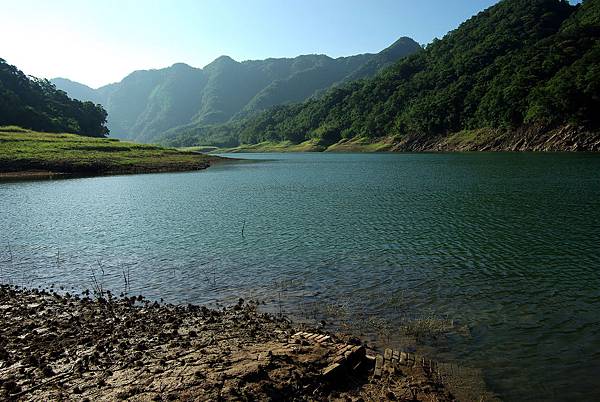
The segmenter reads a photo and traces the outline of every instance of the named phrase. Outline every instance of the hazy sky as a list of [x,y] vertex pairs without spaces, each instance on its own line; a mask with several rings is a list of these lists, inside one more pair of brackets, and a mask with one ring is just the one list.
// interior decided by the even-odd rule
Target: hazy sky
[[225,53],[238,61],[271,57],[289,57],[310,53],[323,53],[335,57],[382,50],[401,36],[410,36],[422,44],[428,43],[435,37],[440,37],[469,17],[497,2],[497,0],[40,0],[0,0],[2,19],[0,26],[0,56],[28,74],[48,78],[61,76],[95,87],[120,80],[133,70],[165,67],[177,62],[184,62],[196,67],[202,67]]

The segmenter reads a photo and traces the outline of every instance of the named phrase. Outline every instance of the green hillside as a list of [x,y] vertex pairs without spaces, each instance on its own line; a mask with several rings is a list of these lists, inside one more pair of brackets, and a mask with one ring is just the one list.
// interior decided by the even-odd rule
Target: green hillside
[[27,76],[16,67],[8,64],[5,60],[0,59],[0,125],[17,125],[40,131],[55,132],[66,131],[94,137],[102,137],[109,133],[105,125],[107,115],[105,110],[100,106],[88,101],[84,102],[78,100],[70,99],[65,92],[58,90],[50,81]]
[[436,40],[423,51],[401,60],[372,79],[349,83],[330,90],[322,96],[300,104],[277,106],[257,115],[223,126],[206,127],[191,135],[180,135],[165,139],[165,143],[190,145],[199,144],[252,144],[267,141],[290,141],[296,144],[309,140],[322,147],[354,139],[364,142],[376,142],[385,137],[389,150],[471,149],[585,149],[600,150],[599,124],[600,97],[600,0],[587,0],[575,7],[562,0],[504,0],[468,20],[440,40]]
[[108,112],[108,125],[113,136],[145,142],[153,142],[166,131],[173,129],[172,135],[212,124],[221,124],[233,119],[251,115],[275,105],[301,101],[357,74],[361,76],[371,76],[379,69],[421,49],[417,43],[408,38],[403,38],[379,54],[366,54],[334,59],[324,55],[307,55],[289,58],[238,62],[226,56],[220,57],[202,69],[195,68],[180,63],[164,69],[134,72],[121,81],[95,90],[64,79],[54,79],[54,83],[72,96],[101,103]]

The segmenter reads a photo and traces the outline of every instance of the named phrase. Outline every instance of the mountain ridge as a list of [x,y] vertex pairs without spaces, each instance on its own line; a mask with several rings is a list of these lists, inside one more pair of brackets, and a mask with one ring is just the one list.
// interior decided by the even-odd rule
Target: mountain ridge
[[[56,86],[71,95],[103,105],[108,110],[108,125],[113,136],[144,142],[152,142],[167,131],[188,125],[222,124],[234,119],[254,114],[275,105],[302,101],[332,86],[344,81],[367,62],[377,59],[373,64],[379,68],[400,58],[421,50],[421,46],[410,38],[403,37],[381,52],[334,58],[316,54],[302,55],[292,58],[270,58],[263,60],[247,60],[239,62],[226,55],[220,56],[201,69],[180,62],[161,69],[136,70],[117,83],[110,84],[96,89],[62,78],[51,79]],[[368,75],[373,73],[371,67],[358,74]]]

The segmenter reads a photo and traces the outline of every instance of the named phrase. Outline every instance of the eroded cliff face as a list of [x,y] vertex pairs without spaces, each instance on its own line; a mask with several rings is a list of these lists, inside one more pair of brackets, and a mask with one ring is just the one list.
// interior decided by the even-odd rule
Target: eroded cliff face
[[443,137],[430,137],[414,135],[408,136],[395,144],[388,150],[400,152],[434,152],[499,151],[528,152],[600,152],[600,132],[590,131],[584,128],[571,125],[567,125],[550,129],[538,126],[523,127],[516,130],[492,129],[481,129],[466,131]]

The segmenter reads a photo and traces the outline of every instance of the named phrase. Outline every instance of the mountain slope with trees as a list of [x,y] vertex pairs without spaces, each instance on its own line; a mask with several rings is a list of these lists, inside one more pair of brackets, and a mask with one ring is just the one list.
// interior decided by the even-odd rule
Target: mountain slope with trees
[[145,142],[151,142],[168,130],[181,126],[201,127],[213,124],[220,124],[259,112],[275,105],[303,101],[313,95],[347,79],[354,74],[362,76],[371,76],[379,70],[403,57],[421,50],[420,45],[408,38],[403,38],[379,54],[365,54],[334,59],[324,55],[306,55],[293,58],[272,59],[238,62],[226,56],[221,56],[202,69],[195,68],[179,63],[167,68],[156,70],[136,71],[121,81],[95,90],[64,79],[53,79],[55,84],[72,95],[83,99],[96,101],[105,106],[108,112],[108,124],[113,136]]
[[88,101],[83,102],[69,98],[65,92],[56,89],[54,85],[47,80],[27,76],[16,67],[8,64],[5,60],[0,59],[0,126],[14,125],[39,131],[52,132],[67,132],[96,137],[104,137],[109,133],[106,124],[107,113],[101,106]]
[[566,150],[577,149],[600,150],[600,118],[597,112],[600,108],[600,0],[586,0],[574,6],[563,0],[502,0],[497,4],[471,18],[440,40],[435,40],[423,51],[401,60],[372,79],[357,81],[333,88],[321,96],[299,104],[277,106],[254,116],[225,125],[206,127],[190,135],[177,133],[164,139],[166,143],[191,145],[195,143],[220,145],[251,144],[267,141],[299,143],[307,140],[323,148],[348,141],[386,141],[388,150],[482,149],[549,150]]

